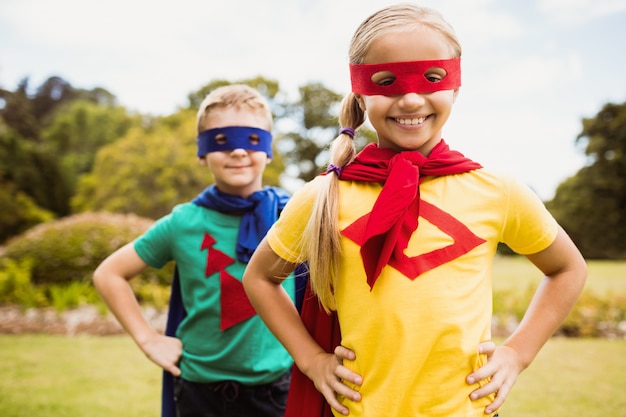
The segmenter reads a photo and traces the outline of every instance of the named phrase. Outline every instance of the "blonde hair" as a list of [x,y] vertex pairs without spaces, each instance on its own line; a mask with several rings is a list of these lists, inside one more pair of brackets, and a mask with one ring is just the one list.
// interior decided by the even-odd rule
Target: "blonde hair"
[[273,123],[272,115],[267,100],[256,89],[244,84],[232,84],[216,88],[209,93],[204,99],[199,107],[197,115],[197,130],[199,134],[206,129],[206,118],[213,110],[233,107],[240,108],[245,106],[263,116],[267,119],[267,130],[271,130]]
[[[303,249],[309,265],[311,287],[326,311],[335,310],[334,290],[341,256],[340,233],[338,222],[338,199],[339,181],[337,175],[330,173],[317,180],[322,182],[309,220],[303,234]],[[357,29],[351,41],[349,53],[349,62],[355,64],[362,63],[373,41],[389,33],[410,30],[420,27],[440,33],[449,41],[451,58],[461,57],[461,47],[453,29],[436,10],[407,3],[403,3],[384,8],[368,17]],[[344,132],[331,142],[329,163],[342,168],[352,162],[356,155],[353,139]],[[360,107],[355,94],[349,93],[343,100],[339,117],[340,126],[356,129],[365,122],[365,113]]]

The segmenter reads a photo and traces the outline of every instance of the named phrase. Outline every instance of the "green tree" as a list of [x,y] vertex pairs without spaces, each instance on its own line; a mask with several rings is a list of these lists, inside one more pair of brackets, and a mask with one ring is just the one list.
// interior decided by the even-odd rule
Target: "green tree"
[[585,152],[590,162],[574,175],[559,185],[552,201],[548,202],[547,206],[576,243],[585,257],[605,259],[626,258],[626,218],[625,214],[626,202],[626,104],[610,104],[605,105],[595,117],[582,119],[583,128],[576,141],[586,145]]
[[97,87],[92,90],[76,89],[70,83],[57,76],[50,76],[42,85],[35,89],[34,93],[30,93],[29,78],[24,78],[19,82],[17,88],[14,92],[4,89],[0,89],[0,99],[4,103],[0,108],[0,115],[7,125],[25,139],[36,141],[40,140],[39,135],[42,128],[48,125],[56,110],[66,103],[80,99],[101,105],[114,106],[116,101],[115,96],[103,88]]
[[278,81],[259,76],[254,78],[240,80],[233,82],[223,79],[219,79],[213,80],[192,93],[188,94],[188,108],[197,111],[205,97],[214,89],[224,86],[237,83],[246,84],[258,90],[270,103],[271,109],[275,117],[281,117],[284,112],[284,107],[281,102],[282,97],[280,93],[280,87]]
[[[9,187],[16,192],[24,193],[38,206],[59,216],[69,214],[69,200],[74,192],[76,176],[89,170],[95,149],[103,139],[101,133],[112,129],[113,119],[86,117],[87,111],[80,112],[74,107],[68,107],[69,103],[79,100],[84,102],[83,107],[90,106],[111,109],[115,104],[114,96],[102,88],[87,90],[73,88],[68,82],[59,77],[52,76],[33,92],[30,91],[27,78],[21,81],[15,91],[0,90],[0,117],[3,122],[0,132],[0,165],[5,168],[1,171],[0,186]],[[61,114],[61,121],[57,123],[57,117]]]
[[93,170],[80,179],[77,193],[72,202],[73,212],[94,211],[106,211],[118,213],[131,213],[155,219],[169,212],[175,204],[192,199],[208,182],[208,173],[199,166],[196,160],[195,125],[195,112],[182,109],[179,113],[155,120],[154,125],[148,128],[136,127],[130,130],[123,138],[101,149],[96,156]]
[[62,178],[56,184],[63,184],[67,194],[66,205],[62,213],[66,215],[69,211],[69,200],[75,193],[79,176],[91,171],[97,151],[102,147],[115,141],[124,136],[132,126],[140,124],[140,116],[129,116],[124,108],[117,106],[103,105],[81,99],[77,99],[58,110],[50,125],[42,132],[43,148],[47,154],[56,155]]
[[[58,214],[63,212],[62,208],[66,206],[67,193],[63,183],[55,182],[62,177],[54,154],[46,154],[38,143],[25,139],[16,131],[9,129],[0,129],[0,185],[7,193],[23,193],[37,206],[45,210]],[[21,215],[15,212],[16,217]]]
[[[156,219],[168,213],[177,204],[191,200],[207,186],[213,182],[210,171],[205,167],[199,165],[196,155],[196,110],[184,109],[170,116],[156,119],[154,125],[147,129],[138,127],[131,129],[125,137],[103,148],[98,152],[92,172],[82,177],[79,183],[78,191],[72,202],[73,212],[94,211],[105,211],[119,213],[132,213],[149,218]],[[264,173],[264,184],[269,185],[278,185],[283,167],[280,155],[275,154],[273,160]]]
[[328,159],[327,146],[338,134],[339,129],[337,116],[342,96],[319,83],[309,83],[299,88],[300,99],[288,106],[287,119],[290,123],[284,123],[287,127],[281,136],[279,146],[285,157],[285,163],[292,175],[304,181],[309,181],[321,172]]
[[14,184],[10,183],[5,183],[0,185],[0,207],[3,207],[0,211],[0,245],[9,238],[19,234],[40,223],[54,219],[54,214],[37,206],[31,198],[23,192],[16,190]]
[[16,132],[21,137],[32,139],[37,138],[40,126],[40,123],[33,109],[34,105],[31,99],[28,95],[28,79],[23,79],[18,85],[16,91],[12,92],[4,89],[0,90],[0,96],[3,104],[0,109],[0,115],[7,127]]

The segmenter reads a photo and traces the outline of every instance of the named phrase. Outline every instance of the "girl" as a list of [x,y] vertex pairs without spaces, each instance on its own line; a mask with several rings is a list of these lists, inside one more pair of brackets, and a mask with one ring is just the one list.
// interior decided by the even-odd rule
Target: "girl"
[[[568,314],[581,292],[586,278],[586,264],[578,250],[531,189],[507,177],[497,176],[447,146],[441,134],[460,88],[460,45],[452,29],[437,12],[427,8],[403,4],[384,8],[364,21],[353,36],[349,53],[352,93],[345,98],[340,115],[341,135],[332,143],[329,170],[296,193],[253,256],[244,275],[244,287],[258,313],[290,353],[299,369],[310,378],[337,415],[368,416],[419,416],[438,417],[495,415],[518,377]],[[545,275],[518,329],[499,347],[491,343],[492,263],[499,241],[525,256]],[[311,288],[326,311],[336,311],[341,331],[341,345],[331,355],[308,332],[285,291],[279,286],[297,263],[309,263]],[[353,133],[364,122],[366,114],[377,133],[377,144],[370,144],[355,156]]]

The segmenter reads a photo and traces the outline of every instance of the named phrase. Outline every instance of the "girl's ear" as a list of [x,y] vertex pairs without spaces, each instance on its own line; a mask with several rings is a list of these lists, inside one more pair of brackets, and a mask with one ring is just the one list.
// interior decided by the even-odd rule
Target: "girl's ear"
[[453,103],[455,102],[459,93],[459,88],[458,88],[454,90],[453,97]]
[[206,158],[207,157],[199,157],[198,160],[200,166],[207,166],[208,164]]
[[366,108],[365,103],[361,95],[355,95],[355,98],[360,108],[363,112],[366,112]]

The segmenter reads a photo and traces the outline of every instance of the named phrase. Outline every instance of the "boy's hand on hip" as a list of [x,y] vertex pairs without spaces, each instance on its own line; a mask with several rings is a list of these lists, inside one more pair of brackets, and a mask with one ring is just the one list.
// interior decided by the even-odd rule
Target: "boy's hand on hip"
[[142,350],[147,357],[166,371],[170,372],[174,376],[180,376],[181,372],[178,366],[178,364],[182,354],[182,342],[177,338],[159,334],[144,343],[141,347]]

